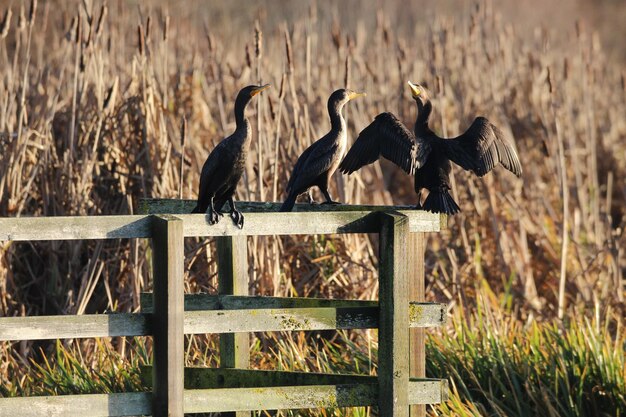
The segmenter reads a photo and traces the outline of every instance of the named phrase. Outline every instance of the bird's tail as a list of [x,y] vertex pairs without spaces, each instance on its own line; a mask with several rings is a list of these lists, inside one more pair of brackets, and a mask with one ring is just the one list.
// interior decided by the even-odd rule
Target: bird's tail
[[423,205],[423,209],[435,213],[443,213],[451,215],[455,214],[461,211],[460,208],[454,200],[447,189],[437,189],[430,191]]
[[288,212],[292,211],[293,208],[297,197],[297,195],[291,194],[289,194],[289,195],[280,208],[279,212]]

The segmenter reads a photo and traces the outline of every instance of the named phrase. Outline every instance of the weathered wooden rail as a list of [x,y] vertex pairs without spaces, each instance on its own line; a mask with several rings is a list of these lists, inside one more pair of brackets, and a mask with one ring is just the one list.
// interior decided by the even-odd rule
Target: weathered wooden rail
[[[130,216],[0,218],[0,241],[149,238],[153,246],[153,294],[142,294],[140,314],[127,313],[72,316],[0,317],[0,341],[153,335],[154,347],[153,367],[143,369],[143,379],[152,386],[152,392],[0,398],[0,415],[75,416],[117,416],[130,415],[181,416],[185,413],[210,412],[236,412],[237,416],[250,415],[248,410],[361,406],[378,406],[382,416],[409,416],[409,405],[439,403],[447,398],[446,380],[424,378],[423,328],[443,324],[446,316],[446,305],[421,302],[423,294],[423,233],[440,231],[446,221],[442,216],[398,207],[360,206],[319,206],[297,205],[293,213],[277,213],[277,203],[240,203],[239,207],[246,215],[244,230],[237,229],[227,217],[210,227],[202,214],[187,214],[195,202],[182,200],[146,200],[141,209],[145,214]],[[337,300],[248,296],[247,255],[246,235],[332,234],[333,233],[379,233],[381,239],[379,265],[380,301]],[[379,377],[248,370],[249,331],[299,331],[353,328],[379,328]],[[219,295],[183,294],[184,236],[213,236],[217,237]],[[221,369],[184,368],[183,334],[220,333]],[[424,409],[414,405],[410,415],[421,415]]]

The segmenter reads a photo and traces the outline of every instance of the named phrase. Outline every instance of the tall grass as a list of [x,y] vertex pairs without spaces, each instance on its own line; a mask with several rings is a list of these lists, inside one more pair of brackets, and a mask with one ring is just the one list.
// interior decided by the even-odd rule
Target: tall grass
[[614,329],[587,320],[573,323],[563,328],[554,323],[540,324],[533,322],[526,325],[513,319],[497,319],[488,315],[474,315],[468,318],[457,314],[452,333],[428,340],[428,372],[433,375],[449,375],[453,394],[451,400],[437,408],[433,414],[456,416],[529,416],[533,415],[556,416],[623,416],[626,412],[626,365],[624,353],[626,342],[621,328],[616,330],[622,334],[616,340],[613,336]]
[[[532,323],[525,325],[508,316],[472,314],[468,316],[458,313],[452,317],[450,330],[441,334],[430,333],[427,339],[427,376],[449,378],[451,389],[450,400],[429,410],[432,415],[453,416],[577,416],[620,417],[626,415],[626,364],[625,357],[626,339],[620,328],[618,339],[613,336],[615,330],[594,321],[584,320],[571,323],[563,328],[554,323]],[[140,383],[139,366],[150,363],[151,353],[142,338],[127,355],[121,355],[105,342],[98,342],[87,365],[80,347],[68,348],[57,342],[52,358],[43,355],[18,384],[0,387],[2,396],[25,395],[48,395],[134,391],[148,389]],[[359,331],[350,333],[339,332],[336,338],[310,337],[302,333],[285,334],[265,349],[260,338],[251,348],[252,363],[257,367],[294,371],[376,374],[378,350],[374,332]],[[364,408],[288,411],[280,415],[366,416],[375,411]],[[212,350],[189,349],[186,356],[186,364],[216,366]]]
[[[500,3],[465,4],[457,14],[436,14],[415,2],[355,3],[265,3],[253,8],[242,2],[225,2],[211,8],[199,2],[173,8],[159,2],[133,7],[124,2],[37,2],[0,5],[0,216],[133,214],[139,197],[195,197],[201,167],[208,153],[234,126],[232,107],[238,88],[262,80],[275,86],[247,111],[255,127],[250,160],[236,198],[246,200],[281,200],[292,165],[300,153],[330,127],[324,106],[331,91],[347,84],[369,95],[346,110],[351,138],[381,111],[392,111],[410,125],[416,112],[405,87],[407,79],[429,85],[435,100],[434,130],[452,137],[465,129],[477,114],[486,116],[515,140],[525,171],[521,181],[499,170],[481,179],[456,169],[453,178],[453,193],[464,212],[450,220],[447,232],[428,236],[426,260],[428,298],[451,303],[453,310],[475,311],[478,291],[495,307],[505,303],[514,318],[526,322],[559,320],[563,326],[579,317],[613,320],[624,315],[624,219],[626,163],[626,84],[623,66],[608,59],[596,33],[582,21],[561,26],[563,35],[505,19]],[[150,288],[150,251],[145,240],[122,240],[107,242],[4,243],[0,248],[0,311],[1,315],[74,314],[108,311],[136,311],[140,292]],[[361,236],[313,237],[249,239],[251,290],[252,294],[318,296],[375,299],[377,242]],[[331,192],[345,202],[374,204],[415,203],[411,179],[384,161],[349,177],[336,176]],[[14,386],[33,372],[30,360],[54,356],[55,345],[26,342],[0,345],[0,386]],[[189,239],[186,243],[186,292],[215,292],[216,273],[212,242]],[[190,338],[190,352],[210,352],[213,338]],[[87,364],[95,351],[93,342],[66,342],[65,348],[82,347]],[[111,348],[130,361],[133,343],[114,341]],[[271,340],[261,337],[262,350],[271,357]],[[624,333],[618,326],[610,331],[617,341]]]

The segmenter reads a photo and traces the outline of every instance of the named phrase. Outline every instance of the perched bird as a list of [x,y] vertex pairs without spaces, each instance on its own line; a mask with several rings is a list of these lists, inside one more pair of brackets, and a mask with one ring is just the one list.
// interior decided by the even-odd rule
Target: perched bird
[[[328,191],[328,184],[331,177],[339,165],[347,147],[347,130],[346,123],[341,113],[343,107],[348,101],[367,94],[363,93],[358,93],[351,90],[339,89],[332,93],[328,101],[328,108],[331,124],[331,131],[307,148],[299,157],[293,169],[287,188],[288,197],[281,207],[280,211],[291,211],[298,196],[307,191],[313,186],[318,186],[326,199],[325,204],[337,204],[331,197]],[[313,199],[309,191],[309,202],[313,204]]]
[[[437,213],[455,214],[461,210],[449,193],[450,187],[449,175],[451,170],[450,160],[481,177],[500,164],[520,178],[522,170],[518,156],[512,144],[506,140],[502,131],[483,117],[477,117],[466,132],[455,138],[445,139],[438,136],[428,127],[432,106],[428,92],[425,88],[409,81],[409,85],[418,110],[413,134],[391,113],[380,113],[374,121],[361,132],[339,167],[342,172],[348,174],[383,157],[391,161],[408,173],[415,175],[414,189],[418,196],[417,208]],[[421,206],[420,201],[421,189],[426,189],[430,192]]]
[[223,214],[221,210],[227,200],[231,208],[230,215],[233,221],[239,228],[243,228],[244,220],[243,214],[236,209],[233,198],[237,185],[243,174],[250,144],[251,132],[250,125],[244,113],[245,109],[251,98],[269,87],[269,83],[262,86],[248,86],[240,90],[236,99],[234,109],[236,124],[236,128],[234,133],[220,142],[209,155],[203,166],[201,174],[197,204],[192,213],[204,213],[208,210],[209,224],[216,224]]

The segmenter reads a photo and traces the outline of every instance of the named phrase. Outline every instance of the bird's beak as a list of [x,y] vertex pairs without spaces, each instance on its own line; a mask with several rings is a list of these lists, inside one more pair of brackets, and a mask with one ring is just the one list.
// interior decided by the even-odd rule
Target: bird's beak
[[352,100],[359,97],[363,97],[367,95],[366,93],[362,92],[350,92],[348,95],[349,100]]
[[415,99],[416,98],[420,95],[421,91],[418,85],[415,84],[410,81],[408,81],[408,83],[411,89],[412,95]]
[[254,88],[251,93],[251,96],[254,96],[258,94],[264,90],[265,90],[270,87],[270,84],[267,84],[262,86]]

